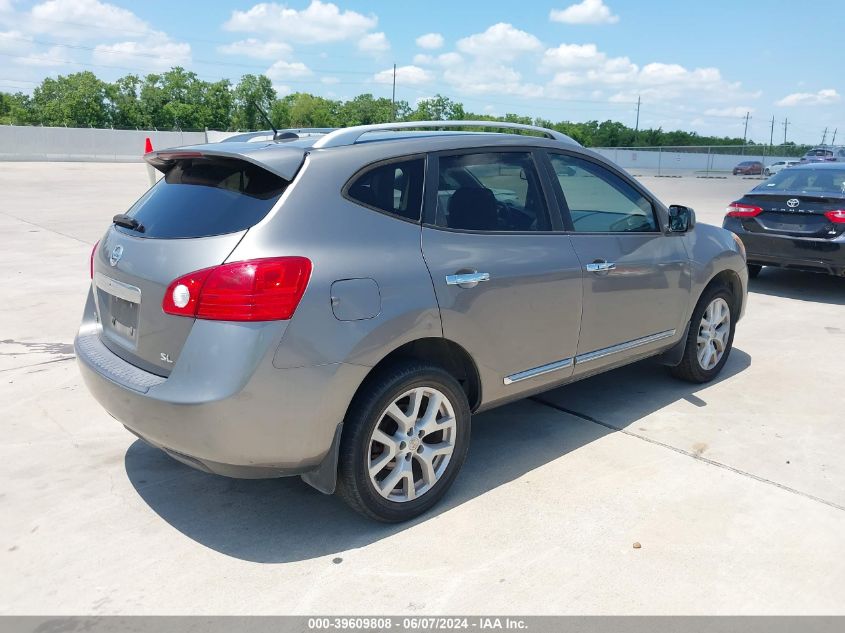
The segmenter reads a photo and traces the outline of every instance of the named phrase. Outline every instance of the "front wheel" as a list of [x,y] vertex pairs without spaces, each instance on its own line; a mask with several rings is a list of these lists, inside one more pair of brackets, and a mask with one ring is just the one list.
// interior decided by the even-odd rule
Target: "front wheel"
[[384,522],[399,522],[409,520],[425,512],[437,503],[454,481],[465,459],[469,443],[471,414],[466,395],[456,379],[437,365],[408,361],[391,366],[367,381],[351,406],[344,423],[338,473],[338,493],[353,509],[367,517]]
[[768,177],[769,175],[770,177],[771,173],[769,169],[767,169],[763,171],[764,175]]
[[670,372],[676,377],[690,382],[699,383],[709,382],[718,375],[727,361],[732,347],[735,325],[735,317],[731,308],[734,303],[734,297],[729,288],[719,285],[705,291],[693,312],[682,361],[679,365],[670,368]]

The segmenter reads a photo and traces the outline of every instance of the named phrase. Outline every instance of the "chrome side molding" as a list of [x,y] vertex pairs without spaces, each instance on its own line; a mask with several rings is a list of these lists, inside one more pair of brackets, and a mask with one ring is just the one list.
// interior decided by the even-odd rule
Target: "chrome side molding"
[[513,374],[504,378],[504,384],[509,385],[514,383],[569,367],[573,366],[573,358],[568,358],[538,367]]
[[629,350],[674,336],[677,330],[672,329],[650,335],[612,346],[576,356],[575,358],[568,358],[507,376],[503,380],[504,384],[508,385],[570,367],[574,364],[579,364],[592,361]]
[[612,346],[576,356],[575,363],[578,364],[593,361],[610,355],[627,351],[631,349],[674,336],[677,330],[672,329],[650,335]]

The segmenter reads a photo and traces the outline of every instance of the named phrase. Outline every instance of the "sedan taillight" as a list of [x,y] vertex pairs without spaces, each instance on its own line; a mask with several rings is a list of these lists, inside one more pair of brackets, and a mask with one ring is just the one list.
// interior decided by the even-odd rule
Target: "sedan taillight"
[[825,212],[824,215],[830,222],[840,224],[845,222],[845,209],[839,209]]
[[262,321],[291,319],[306,289],[312,270],[311,260],[303,257],[279,257],[233,262],[193,272],[174,280],[168,287],[163,300],[162,310],[168,314],[211,320],[240,321]]
[[732,202],[727,208],[727,217],[746,218],[754,217],[760,214],[764,210],[760,207],[738,202]]

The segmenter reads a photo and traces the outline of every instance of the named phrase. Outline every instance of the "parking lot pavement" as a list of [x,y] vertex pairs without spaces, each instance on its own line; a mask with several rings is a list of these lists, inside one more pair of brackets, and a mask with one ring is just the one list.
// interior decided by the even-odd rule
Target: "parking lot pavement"
[[[353,515],[338,501],[315,492],[298,480],[237,481],[195,472],[139,442],[102,411],[84,389],[72,356],[72,341],[88,285],[88,252],[113,214],[123,211],[148,186],[143,165],[0,164],[0,240],[0,411],[4,434],[0,444],[0,613],[95,614],[126,613],[478,613],[770,613],[817,614],[845,612],[845,468],[841,465],[845,439],[838,406],[845,339],[845,280],[767,269],[752,284],[747,316],[739,325],[733,353],[721,379],[703,388],[676,382],[648,361],[476,416],[469,461],[444,504],[434,513],[404,526],[379,526]],[[643,179],[663,200],[695,206],[700,221],[720,222],[724,205],[751,186],[746,180]]]

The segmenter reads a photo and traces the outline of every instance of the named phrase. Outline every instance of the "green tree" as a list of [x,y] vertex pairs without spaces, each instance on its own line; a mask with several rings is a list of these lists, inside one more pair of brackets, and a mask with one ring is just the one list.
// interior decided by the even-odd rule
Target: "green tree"
[[234,89],[233,100],[233,112],[231,124],[235,129],[244,130],[253,130],[266,128],[266,123],[256,107],[257,104],[264,112],[269,113],[276,98],[276,92],[273,88],[270,79],[264,75],[247,74],[243,76]]
[[121,78],[109,85],[107,89],[111,106],[110,118],[113,126],[121,128],[143,127],[145,123],[140,97],[140,90],[143,82],[139,76],[131,74]]
[[110,123],[110,113],[108,85],[99,79],[90,71],[85,71],[55,78],[45,78],[40,86],[34,89],[29,108],[31,113],[30,119],[34,122],[49,126],[104,127]]
[[447,120],[466,119],[463,104],[454,101],[442,95],[438,94],[433,97],[420,100],[417,105],[416,109],[410,114],[409,119],[421,121],[430,120],[434,121]]

